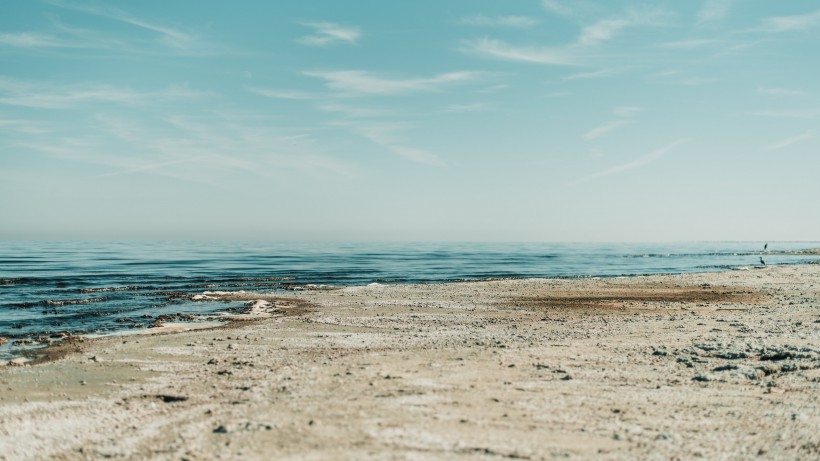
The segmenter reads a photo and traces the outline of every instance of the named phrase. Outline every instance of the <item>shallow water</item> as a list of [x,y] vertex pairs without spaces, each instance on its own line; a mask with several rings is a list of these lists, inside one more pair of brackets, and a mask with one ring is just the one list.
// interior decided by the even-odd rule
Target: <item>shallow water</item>
[[240,307],[242,303],[207,303],[191,301],[190,296],[208,290],[244,290],[262,292],[281,292],[308,284],[357,285],[372,283],[422,283],[514,277],[572,277],[697,272],[744,268],[759,265],[761,255],[768,264],[818,263],[820,256],[795,254],[800,249],[820,248],[819,242],[786,243],[772,242],[764,253],[762,242],[731,242],[648,244],[493,243],[252,243],[155,242],[78,242],[0,241],[0,336],[13,339],[0,349],[0,358],[14,355],[16,340],[66,332],[99,334],[146,327],[158,315],[171,313],[204,314]]

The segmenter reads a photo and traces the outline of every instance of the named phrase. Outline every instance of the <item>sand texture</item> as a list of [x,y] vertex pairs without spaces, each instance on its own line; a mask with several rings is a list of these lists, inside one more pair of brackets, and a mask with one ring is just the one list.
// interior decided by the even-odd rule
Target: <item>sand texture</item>
[[820,459],[820,265],[801,265],[704,274],[603,279],[530,279],[435,285],[371,286],[297,292],[286,296],[219,294],[210,297],[250,300],[249,310],[228,327],[186,331],[169,324],[160,334],[67,341],[51,351],[56,360],[34,365],[9,364],[0,368],[0,459],[170,459],[347,459],[351,460],[502,459]]

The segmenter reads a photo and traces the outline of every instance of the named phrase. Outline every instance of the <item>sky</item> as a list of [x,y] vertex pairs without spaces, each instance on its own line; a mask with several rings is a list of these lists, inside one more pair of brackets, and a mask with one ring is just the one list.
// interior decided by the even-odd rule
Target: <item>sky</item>
[[4,2],[0,19],[0,239],[86,239],[510,241],[569,241],[820,240],[820,4],[814,1],[722,0],[684,1],[495,0],[343,1],[158,1],[21,0]]

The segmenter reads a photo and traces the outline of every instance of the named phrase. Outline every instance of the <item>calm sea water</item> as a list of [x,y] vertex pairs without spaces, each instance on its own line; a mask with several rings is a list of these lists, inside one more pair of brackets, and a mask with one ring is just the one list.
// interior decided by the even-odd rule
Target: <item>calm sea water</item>
[[241,306],[241,303],[207,303],[190,301],[190,295],[209,290],[248,290],[262,292],[280,292],[307,284],[358,285],[373,283],[427,283],[494,278],[607,276],[728,270],[758,265],[761,255],[770,264],[820,263],[820,257],[796,254],[795,250],[820,247],[820,242],[786,243],[773,242],[765,253],[762,242],[650,244],[452,243],[217,243],[188,242],[76,242],[0,241],[0,336],[12,339],[0,348],[0,358],[17,354],[29,339],[63,333],[106,333],[144,327],[160,314],[175,313],[203,315]]

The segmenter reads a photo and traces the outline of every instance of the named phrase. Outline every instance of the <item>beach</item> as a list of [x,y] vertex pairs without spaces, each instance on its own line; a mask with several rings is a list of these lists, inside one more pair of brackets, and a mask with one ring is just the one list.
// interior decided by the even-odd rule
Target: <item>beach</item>
[[333,289],[309,289],[286,294],[216,293],[206,302],[248,301],[246,312],[229,314],[230,322],[211,328],[186,330],[196,324],[168,322],[142,334],[66,340],[50,348],[43,363],[19,361],[0,367],[0,459],[413,459],[818,459],[820,452],[820,265],[808,264],[694,274],[599,278],[493,280],[461,283],[368,285]]

